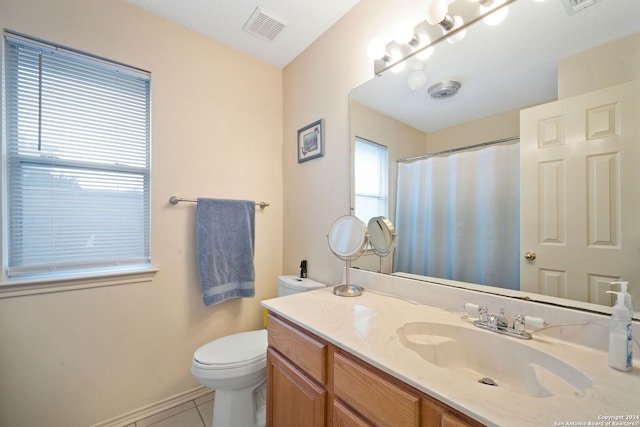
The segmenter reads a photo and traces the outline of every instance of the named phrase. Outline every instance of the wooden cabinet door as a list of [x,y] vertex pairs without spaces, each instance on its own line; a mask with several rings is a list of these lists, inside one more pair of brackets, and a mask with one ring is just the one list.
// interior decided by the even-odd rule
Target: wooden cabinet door
[[327,391],[300,371],[286,359],[270,347],[267,351],[267,427],[322,427],[326,426],[327,404]]
[[344,405],[339,401],[334,399],[333,408],[333,427],[372,427],[372,425],[367,422]]

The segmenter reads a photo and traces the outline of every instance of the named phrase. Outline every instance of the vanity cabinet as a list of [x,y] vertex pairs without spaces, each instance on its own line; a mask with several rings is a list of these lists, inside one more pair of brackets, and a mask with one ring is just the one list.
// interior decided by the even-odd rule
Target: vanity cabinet
[[268,324],[269,348],[267,354],[267,427],[303,427],[310,426],[355,427],[388,426],[397,427],[481,427],[480,423],[361,360],[347,352],[331,344],[270,312]]

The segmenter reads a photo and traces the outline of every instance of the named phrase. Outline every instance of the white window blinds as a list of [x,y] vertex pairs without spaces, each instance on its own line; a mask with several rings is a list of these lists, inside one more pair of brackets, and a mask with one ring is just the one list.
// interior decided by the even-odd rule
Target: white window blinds
[[5,33],[5,126],[6,134],[5,177],[7,232],[8,276],[33,273],[62,272],[146,264],[150,262],[149,236],[150,196],[150,74],[74,51]]
[[366,223],[373,217],[380,216],[387,216],[388,206],[388,151],[386,147],[375,143],[358,138],[355,139],[354,161],[355,191],[355,215]]

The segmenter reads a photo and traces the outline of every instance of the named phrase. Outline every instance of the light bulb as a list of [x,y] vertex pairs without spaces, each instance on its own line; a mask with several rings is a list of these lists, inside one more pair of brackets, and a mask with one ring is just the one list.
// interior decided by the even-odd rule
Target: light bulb
[[[451,36],[447,37],[447,41],[451,44],[454,44],[462,40],[466,35],[466,29],[464,29]],[[452,31],[456,30],[464,25],[463,19],[459,16],[454,16],[454,26],[448,31],[443,29],[443,33],[445,36]]]
[[[423,61],[431,57],[434,51],[434,47],[432,46],[422,50],[415,55],[416,58]],[[422,48],[431,44],[431,40],[428,36],[423,34],[419,36],[420,42],[416,49]]]
[[401,21],[396,27],[394,31],[394,39],[397,43],[402,45],[404,44],[408,44],[415,38],[414,29],[412,25],[407,21]]
[[506,17],[508,13],[508,6],[505,6],[500,9],[496,11],[492,10],[504,4],[504,0],[494,0],[490,5],[490,7],[480,6],[480,13],[487,16],[482,19],[486,24],[491,26],[495,26],[503,22]]
[[407,84],[410,89],[414,91],[419,90],[426,85],[427,78],[426,73],[422,70],[415,70],[410,72],[407,80]]
[[434,25],[438,24],[443,21],[447,14],[448,10],[448,5],[446,0],[428,0],[427,4],[426,13],[426,19],[429,24]]
[[377,38],[371,41],[368,45],[367,49],[368,55],[370,58],[375,60],[384,58],[387,55],[386,48],[383,41]]

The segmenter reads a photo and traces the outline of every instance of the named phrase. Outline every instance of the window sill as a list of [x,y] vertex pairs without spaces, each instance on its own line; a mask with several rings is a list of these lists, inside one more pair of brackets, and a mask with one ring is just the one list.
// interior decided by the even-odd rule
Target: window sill
[[150,282],[159,270],[158,268],[149,267],[139,269],[108,273],[70,277],[63,277],[28,279],[8,279],[0,283],[0,299],[59,292],[73,291],[77,290],[139,283]]

